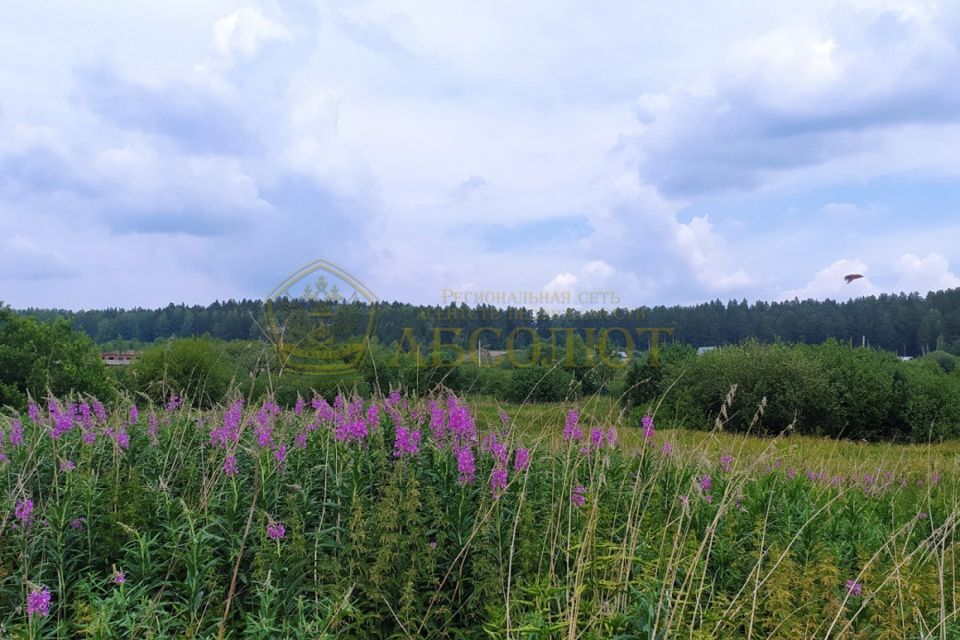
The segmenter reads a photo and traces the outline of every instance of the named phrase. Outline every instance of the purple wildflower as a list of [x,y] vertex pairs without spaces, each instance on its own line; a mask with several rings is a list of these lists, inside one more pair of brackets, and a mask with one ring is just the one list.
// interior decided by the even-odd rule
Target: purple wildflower
[[283,524],[279,522],[275,522],[269,524],[267,528],[267,534],[270,539],[279,541],[285,537],[285,528]]
[[571,409],[568,413],[565,420],[565,424],[563,432],[563,437],[564,441],[579,440],[584,435],[578,425],[579,421],[579,412],[575,409]]
[[472,448],[468,446],[462,446],[455,449],[454,453],[457,460],[458,469],[460,482],[466,484],[470,484],[474,482],[475,478],[475,460]]
[[124,572],[115,569],[112,578],[113,582],[117,585],[121,585],[125,583],[126,579]]
[[617,431],[615,427],[610,427],[606,433],[606,438],[607,446],[611,448],[615,447],[618,440],[618,435]]
[[167,413],[171,413],[177,409],[182,406],[182,399],[176,394],[171,394],[171,395],[166,406]]
[[788,468],[786,474],[788,479],[793,479],[796,477],[797,473],[796,469],[792,468]]
[[71,471],[75,469],[76,465],[73,461],[69,460],[64,460],[59,464],[60,471],[66,473]]
[[405,455],[411,455],[415,456],[419,450],[419,445],[421,437],[421,430],[409,429],[403,426],[396,426],[396,432],[394,449],[393,453],[394,457],[401,457]]
[[29,498],[25,498],[18,501],[15,508],[15,517],[19,520],[25,528],[29,526],[32,520],[32,514],[34,507],[33,501]]
[[732,468],[732,464],[735,458],[726,452],[724,452],[721,457],[720,462],[721,469],[726,472],[729,472]]
[[9,440],[12,446],[21,446],[24,441],[24,431],[22,423],[19,419],[14,419],[11,423],[10,427]]
[[225,448],[237,442],[239,438],[239,429],[242,421],[243,413],[243,399],[238,399],[232,403],[228,409],[224,412],[222,425],[211,431],[210,438],[211,445],[218,446]]
[[862,592],[862,584],[852,579],[848,579],[846,583],[846,587],[849,595],[856,597],[861,596]]
[[282,443],[274,450],[274,457],[277,462],[282,468],[285,463],[285,461],[287,454],[287,450],[286,443]]
[[132,425],[137,424],[139,418],[139,414],[138,409],[136,405],[131,405],[129,409],[128,424]]
[[294,414],[298,416],[302,415],[302,414],[306,407],[306,403],[299,395],[294,407]]
[[33,402],[28,403],[28,416],[31,422],[36,425],[40,424],[41,418],[41,413],[38,405]]
[[666,457],[670,456],[672,454],[673,448],[672,444],[669,442],[664,442],[661,448],[661,454]]
[[496,434],[491,433],[484,437],[482,445],[485,450],[489,452],[495,461],[497,466],[506,467],[509,455],[506,444],[498,440]]
[[502,492],[506,489],[508,476],[507,469],[498,467],[492,470],[490,480],[490,487],[492,495],[495,499],[499,497]]
[[94,415],[96,416],[99,421],[104,422],[107,420],[107,414],[103,405],[99,400],[93,399],[91,403],[93,408]]
[[709,492],[712,488],[712,479],[711,475],[707,474],[702,477],[699,482],[699,487],[702,492]]
[[151,443],[155,446],[158,442],[158,436],[159,422],[157,417],[152,411],[148,418],[148,435],[151,439]]
[[650,442],[653,440],[655,431],[654,420],[652,416],[648,415],[644,415],[642,419],[642,434],[644,442]]
[[594,448],[601,448],[604,440],[604,431],[599,428],[594,428],[591,430],[590,437],[591,443]]
[[515,471],[523,471],[529,466],[530,454],[528,448],[518,447],[515,453],[514,466]]
[[499,416],[502,424],[505,426],[507,425],[510,419],[509,414],[508,416],[507,412],[501,410]]
[[571,493],[570,500],[571,504],[577,507],[582,507],[586,503],[585,492],[585,488],[581,485],[576,485],[573,489]]
[[70,529],[83,529],[85,521],[85,516],[80,516],[70,521]]
[[49,609],[51,601],[51,594],[49,590],[44,587],[39,589],[34,589],[28,594],[27,601],[27,611],[28,617],[36,615],[40,617],[46,617],[49,613]]
[[237,459],[235,455],[229,455],[224,459],[223,468],[224,472],[227,477],[235,477],[238,473],[238,464]]
[[446,426],[446,416],[444,408],[437,401],[432,401],[429,406],[430,414],[429,427],[433,438],[437,443],[442,442]]

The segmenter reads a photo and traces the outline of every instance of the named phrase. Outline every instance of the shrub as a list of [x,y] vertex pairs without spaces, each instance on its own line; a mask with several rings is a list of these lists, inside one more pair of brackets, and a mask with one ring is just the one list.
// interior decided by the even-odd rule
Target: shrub
[[179,394],[201,406],[208,406],[225,395],[230,384],[233,372],[222,343],[209,338],[181,338],[167,341],[145,349],[131,371],[134,390],[147,396],[157,402],[161,402],[173,393]]

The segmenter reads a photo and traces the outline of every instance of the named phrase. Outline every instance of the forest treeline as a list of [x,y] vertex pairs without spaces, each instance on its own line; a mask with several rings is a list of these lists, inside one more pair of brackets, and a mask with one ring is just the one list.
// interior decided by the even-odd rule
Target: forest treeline
[[[466,342],[470,335],[486,327],[494,330],[481,333],[485,349],[505,349],[512,334],[516,346],[526,346],[531,340],[531,330],[546,340],[559,331],[573,330],[588,340],[608,330],[612,344],[628,346],[620,329],[630,332],[638,350],[646,349],[649,336],[637,336],[636,328],[670,328],[673,340],[698,347],[738,343],[751,338],[766,342],[819,344],[829,339],[867,345],[907,356],[917,356],[936,349],[960,355],[960,288],[926,294],[885,294],[846,301],[793,300],[780,302],[715,301],[689,306],[660,306],[588,311],[568,310],[560,315],[513,306],[503,309],[488,305],[429,306],[395,302],[379,303],[373,324],[367,322],[371,307],[356,302],[334,305],[352,311],[352,317],[359,318],[350,331],[355,335],[372,334],[385,346],[401,340],[405,333],[423,345],[432,342],[435,329],[460,329],[462,333],[443,332],[442,342]],[[43,321],[63,317],[99,345],[130,346],[172,337],[207,336],[222,340],[265,340],[268,336],[272,319],[261,300],[230,300],[204,305],[171,304],[159,309],[103,309],[76,311],[30,308],[17,311]],[[295,300],[286,304],[330,308],[330,303]]]

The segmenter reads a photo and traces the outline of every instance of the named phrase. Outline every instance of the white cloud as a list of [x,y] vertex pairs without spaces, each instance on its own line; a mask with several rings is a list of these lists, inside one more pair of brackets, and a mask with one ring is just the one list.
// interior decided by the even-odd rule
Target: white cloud
[[735,269],[730,266],[732,261],[723,244],[723,240],[715,232],[707,216],[693,218],[689,223],[676,225],[675,244],[676,246],[700,281],[712,290],[720,290],[733,289],[750,285],[753,279],[742,269]]
[[250,57],[256,54],[264,42],[288,40],[292,37],[290,31],[281,23],[267,18],[256,8],[246,7],[227,15],[216,22],[213,27],[213,47],[222,60],[232,61],[236,58]]
[[[866,274],[869,268],[865,263],[858,260],[845,258],[836,261],[827,267],[818,271],[805,287],[785,292],[781,298],[786,299],[829,299],[842,300],[876,294],[878,290]],[[847,283],[844,278],[852,274],[859,274],[865,277]]]
[[894,269],[898,275],[897,289],[909,292],[915,291],[924,294],[931,291],[960,287],[960,277],[951,272],[947,259],[942,255],[935,253],[931,253],[922,258],[910,253],[901,256],[895,264]]

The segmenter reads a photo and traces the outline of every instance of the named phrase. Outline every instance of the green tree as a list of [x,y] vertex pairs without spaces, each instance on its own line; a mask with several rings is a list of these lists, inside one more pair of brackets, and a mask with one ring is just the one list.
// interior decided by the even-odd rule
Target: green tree
[[61,319],[41,323],[33,318],[18,316],[6,307],[0,307],[0,405],[9,405],[19,409],[25,408],[28,396],[41,399],[48,393],[63,395],[73,392],[87,393],[105,400],[113,396],[114,386],[110,375],[91,339],[82,333],[73,331],[68,321]]

